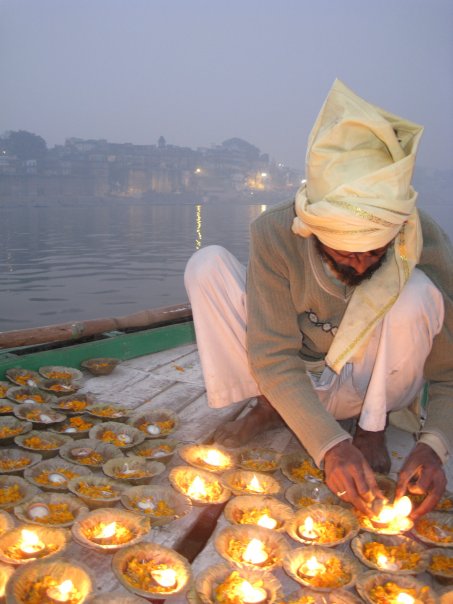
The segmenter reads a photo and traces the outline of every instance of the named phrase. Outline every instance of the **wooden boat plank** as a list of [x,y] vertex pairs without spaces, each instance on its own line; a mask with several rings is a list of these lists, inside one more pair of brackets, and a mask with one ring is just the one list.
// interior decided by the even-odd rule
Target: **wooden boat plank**
[[150,372],[170,363],[177,363],[180,359],[197,350],[196,343],[191,343],[189,344],[180,346],[152,354],[153,355],[146,355],[128,360],[122,363],[121,366],[126,367],[130,366],[138,370]]

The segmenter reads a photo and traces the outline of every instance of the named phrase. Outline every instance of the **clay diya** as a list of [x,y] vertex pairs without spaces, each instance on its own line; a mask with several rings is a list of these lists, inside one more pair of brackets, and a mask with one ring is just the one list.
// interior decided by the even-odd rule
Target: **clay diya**
[[93,582],[87,569],[79,562],[75,563],[64,558],[58,558],[47,560],[42,560],[19,567],[9,581],[5,591],[7,604],[83,604],[92,590]]
[[116,480],[126,481],[132,485],[137,485],[148,484],[152,478],[159,475],[165,471],[165,465],[159,462],[151,461],[135,456],[119,457],[111,459],[102,466],[104,474]]
[[125,455],[132,455],[142,457],[145,459],[153,460],[157,460],[163,463],[168,463],[174,454],[178,443],[176,440],[168,439],[157,439],[152,441],[147,440],[127,451]]
[[63,412],[67,415],[75,415],[85,413],[89,407],[93,404],[93,398],[88,395],[84,394],[79,394],[75,395],[72,395],[60,397],[52,406],[54,408]]
[[22,525],[19,527],[12,529],[0,536],[0,560],[5,563],[10,564],[19,565],[61,554],[67,544],[68,538],[68,534],[64,529],[58,528],[43,527],[31,525]]
[[112,569],[124,588],[146,598],[164,599],[170,596],[185,593],[191,585],[191,567],[187,560],[172,549],[153,543],[142,542],[119,550],[112,558]]
[[430,512],[416,520],[413,531],[419,539],[428,544],[437,547],[453,547],[453,516],[450,514],[445,514],[441,512]]
[[228,500],[231,495],[231,491],[223,485],[215,474],[188,466],[177,466],[170,471],[169,478],[171,485],[182,494],[190,498],[194,505],[215,504],[222,503]]
[[15,506],[23,503],[31,499],[37,492],[37,488],[19,476],[11,476],[0,476],[0,509],[9,510]]
[[231,470],[222,475],[222,483],[236,495],[274,495],[280,492],[281,488],[279,482],[273,477],[267,474],[243,470]]
[[283,535],[275,531],[271,531],[261,527],[249,525],[245,526],[233,526],[227,527],[219,532],[216,537],[214,543],[217,552],[230,563],[240,568],[247,568],[257,570],[264,570],[268,571],[276,567],[281,566],[283,559],[289,550],[289,547]]
[[32,423],[30,422],[20,420],[15,417],[9,416],[0,416],[0,445],[7,445],[13,443],[15,437],[26,433],[32,430]]
[[427,570],[440,584],[453,584],[453,550],[442,548],[434,548],[429,550],[428,554],[429,560]]
[[307,481],[318,483],[323,483],[324,479],[324,472],[317,467],[311,457],[305,453],[294,453],[283,456],[281,463],[281,472],[291,481],[297,483],[303,483]]
[[195,584],[195,590],[203,604],[215,604],[219,602],[226,604],[272,604],[280,601],[279,596],[281,586],[279,582],[271,573],[246,569],[233,569],[225,564],[218,564],[203,571],[197,578]]
[[56,399],[56,397],[48,393],[46,393],[38,389],[25,386],[20,387],[12,387],[8,390],[6,395],[8,399],[18,404],[24,404],[49,405],[53,404]]
[[126,489],[121,496],[121,503],[129,510],[143,515],[150,519],[152,527],[164,525],[184,516],[189,513],[192,507],[190,499],[180,493],[169,487],[157,485],[137,486]]
[[321,545],[325,547],[335,547],[350,540],[359,532],[359,525],[355,514],[350,510],[339,506],[320,504],[315,504],[304,509],[300,509],[287,524],[286,528],[287,532],[292,539],[306,544],[317,545]]
[[352,550],[358,559],[368,567],[382,572],[395,573],[399,575],[412,574],[417,574],[425,571],[429,562],[429,553],[427,549],[415,540],[405,536],[397,536],[375,535],[368,533],[364,533],[357,536],[352,540],[351,545]]
[[237,454],[237,465],[242,469],[257,472],[275,472],[280,466],[280,462],[282,455],[273,449],[269,449],[256,447],[248,447],[240,450]]
[[67,490],[69,481],[73,478],[91,474],[91,469],[70,463],[62,459],[50,459],[40,462],[31,468],[27,468],[24,472],[24,477],[30,482],[43,490],[54,491],[62,491]]
[[341,500],[334,495],[326,485],[319,483],[305,482],[307,483],[294,484],[287,488],[285,492],[285,497],[295,508],[303,508],[315,504],[341,505]]
[[98,358],[88,359],[81,362],[81,366],[89,371],[92,375],[96,376],[109,375],[116,367],[120,363],[119,359],[113,358],[109,358],[106,357],[102,358]]
[[93,439],[81,439],[76,442],[68,443],[62,446],[59,453],[62,458],[72,463],[92,468],[99,468],[110,459],[119,457],[123,457],[122,451],[113,445]]
[[87,413],[97,418],[104,420],[112,420],[120,422],[125,420],[130,416],[130,411],[125,407],[111,403],[105,403],[99,402],[92,405],[87,409]]
[[60,448],[65,444],[72,441],[71,436],[56,434],[52,432],[33,430],[25,434],[15,437],[14,441],[21,449],[25,449],[27,451],[37,453],[41,455],[43,459],[48,459],[57,455]]
[[73,479],[69,481],[68,486],[69,491],[75,495],[85,503],[89,508],[94,509],[101,507],[107,507],[113,505],[119,501],[122,494],[126,488],[124,484],[119,481],[116,481],[105,476],[97,476],[93,474]]
[[89,437],[106,443],[114,445],[122,450],[126,450],[131,448],[145,440],[145,435],[139,430],[129,425],[118,422],[109,421],[105,422],[101,422],[89,430]]
[[83,375],[81,371],[75,368],[70,367],[56,366],[44,366],[40,367],[38,371],[40,375],[46,379],[52,380],[75,381],[83,379]]
[[230,523],[240,525],[253,525],[282,532],[285,528],[285,524],[293,517],[293,512],[289,506],[272,497],[266,496],[245,495],[243,496],[236,496],[227,503],[224,510],[225,517]]
[[39,493],[27,502],[17,506],[14,509],[14,513],[18,519],[26,523],[30,523],[38,525],[59,528],[66,528],[72,526],[75,520],[88,512],[86,505],[75,496],[63,493]]
[[39,386],[41,381],[41,376],[35,371],[27,369],[19,368],[11,368],[6,370],[5,374],[8,380],[15,384],[19,386],[30,386],[35,388]]
[[163,438],[174,432],[179,426],[179,419],[175,413],[172,410],[161,408],[135,415],[128,420],[128,424],[129,424],[137,429],[149,439],[156,438]]
[[65,420],[57,426],[49,428],[50,431],[59,434],[67,435],[76,440],[86,438],[88,438],[89,430],[94,426],[100,422],[100,420],[86,414],[67,416],[65,416]]
[[70,380],[47,379],[43,379],[40,384],[40,389],[50,393],[57,397],[63,397],[71,395],[77,392],[81,388],[81,384]]
[[234,467],[235,463],[235,459],[233,455],[222,447],[213,445],[195,444],[190,444],[182,446],[178,449],[178,453],[185,462],[195,467],[212,472],[222,472]]
[[344,553],[334,549],[317,546],[304,546],[290,551],[283,562],[284,569],[290,577],[299,583],[316,591],[327,592],[341,588],[346,589],[354,585],[360,567],[356,561]]
[[371,604],[436,604],[438,601],[432,589],[424,583],[411,576],[401,576],[393,574],[383,573],[378,573],[370,571],[361,575],[356,584],[356,590],[366,603]]
[[18,449],[9,448],[0,450],[0,474],[19,474],[23,472],[25,468],[30,467],[41,461],[42,457],[41,454],[28,452]]
[[146,518],[140,517],[133,513],[125,510],[108,508],[99,508],[88,513],[74,523],[71,530],[74,540],[83,546],[96,550],[106,552],[113,552],[126,546],[131,545],[141,540],[149,531],[150,527],[149,522]]
[[49,406],[44,404],[40,405],[36,404],[30,404],[26,403],[19,406],[14,410],[14,414],[18,419],[32,422],[33,427],[45,427],[52,424],[56,424],[62,422],[66,419],[65,415],[56,411]]

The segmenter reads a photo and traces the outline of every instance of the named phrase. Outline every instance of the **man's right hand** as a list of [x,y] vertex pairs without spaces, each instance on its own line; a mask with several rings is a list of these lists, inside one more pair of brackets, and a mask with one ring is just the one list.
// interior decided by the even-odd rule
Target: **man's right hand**
[[384,497],[377,484],[373,471],[362,453],[349,440],[345,440],[328,450],[324,457],[324,469],[326,477],[326,482],[331,491],[343,500],[351,503],[361,512],[368,516],[372,515],[370,504],[376,499],[383,499]]

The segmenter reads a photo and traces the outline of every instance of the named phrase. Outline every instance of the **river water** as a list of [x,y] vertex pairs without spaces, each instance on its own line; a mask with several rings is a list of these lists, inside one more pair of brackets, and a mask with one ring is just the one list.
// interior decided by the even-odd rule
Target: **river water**
[[[243,262],[247,262],[249,243],[249,225],[268,205],[240,205],[233,203],[195,205],[153,205],[137,200],[122,201],[66,202],[22,202],[2,201],[0,205],[0,331],[97,318],[126,315],[144,309],[187,302],[182,276],[187,259],[200,247],[215,243],[225,246]],[[447,206],[440,204],[429,209],[452,236],[451,211]]]

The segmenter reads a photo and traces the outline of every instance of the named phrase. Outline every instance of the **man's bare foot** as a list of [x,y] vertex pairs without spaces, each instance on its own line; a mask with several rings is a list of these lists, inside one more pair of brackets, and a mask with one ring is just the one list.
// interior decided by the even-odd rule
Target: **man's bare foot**
[[353,438],[353,445],[360,450],[372,469],[377,473],[388,474],[391,466],[391,460],[386,445],[385,430],[375,432],[364,430],[357,424],[355,434]]
[[227,423],[219,427],[214,434],[213,440],[217,443],[230,448],[235,448],[244,445],[258,434],[266,430],[280,426],[282,421],[279,415],[263,395],[257,398],[257,404],[242,418]]

